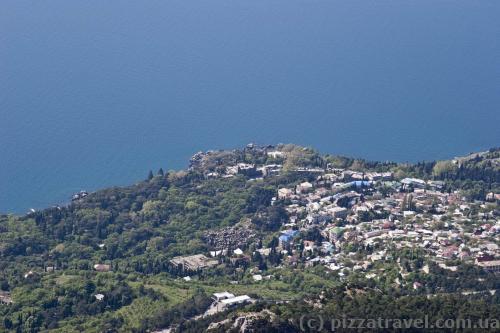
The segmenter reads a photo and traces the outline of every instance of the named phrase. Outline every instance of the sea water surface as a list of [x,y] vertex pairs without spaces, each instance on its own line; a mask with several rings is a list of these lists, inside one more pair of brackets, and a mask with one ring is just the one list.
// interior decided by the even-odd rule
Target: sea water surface
[[249,142],[266,143],[291,142],[315,147],[321,151],[380,160],[413,161],[447,158],[500,145],[500,1],[473,1],[241,0],[157,0],[144,1],[90,0],[82,1],[50,0],[44,1],[4,0],[0,5],[0,211],[22,213],[31,207],[40,208],[65,202],[73,192],[133,183],[144,178],[149,170],[185,168],[190,155],[200,150],[239,147]]

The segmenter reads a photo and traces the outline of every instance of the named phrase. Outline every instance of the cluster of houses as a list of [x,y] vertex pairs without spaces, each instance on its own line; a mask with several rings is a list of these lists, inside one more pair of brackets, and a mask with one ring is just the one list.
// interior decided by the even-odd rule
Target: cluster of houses
[[[324,168],[297,168],[293,171],[310,175],[307,179],[314,179],[278,189],[271,205],[284,206],[290,218],[279,234],[279,249],[289,264],[324,265],[334,271],[338,271],[340,276],[347,270],[364,270],[368,278],[373,277],[370,267],[376,262],[391,259],[390,249],[400,250],[407,249],[425,256],[446,269],[456,269],[458,261],[470,262],[486,270],[496,272],[500,270],[500,250],[499,246],[500,220],[497,207],[500,200],[500,195],[489,192],[486,202],[469,202],[457,192],[449,193],[445,189],[445,183],[441,181],[431,181],[415,178],[396,180],[391,172],[364,172],[328,167]],[[282,170],[282,164],[267,164],[259,166],[253,164],[240,163],[225,167],[222,172],[208,174],[207,177],[232,177],[238,174],[247,175],[251,180],[278,175]],[[267,156],[277,160],[284,157],[285,152],[269,150]],[[317,239],[306,239],[310,229],[319,229],[321,237]],[[260,248],[255,251],[266,257],[270,252],[270,248]],[[367,254],[360,258],[360,246]],[[242,252],[239,257],[249,258]]]
[[279,174],[282,169],[282,164],[268,164],[261,166],[256,166],[255,164],[243,163],[238,163],[235,165],[226,167],[222,172],[213,171],[206,174],[206,178],[230,178],[235,176],[239,174],[243,175],[257,179],[264,177],[274,176]]
[[[443,191],[444,183],[412,178],[394,181],[391,173],[363,173],[347,170],[326,170],[313,182],[302,182],[293,187],[280,188],[272,204],[284,206],[289,215],[289,222],[279,236],[280,246],[285,249],[290,263],[303,262],[307,265],[322,264],[342,275],[345,270],[365,270],[367,277],[373,277],[369,270],[374,262],[389,259],[388,248],[399,250],[405,248],[421,253],[449,270],[455,268],[452,263],[458,260],[473,263],[486,270],[496,272],[500,271],[500,222],[496,205],[492,205],[487,202],[469,202],[456,193],[447,193]],[[309,239],[296,236],[314,228],[319,229],[322,239]],[[357,251],[349,252],[353,245],[366,250],[362,253],[371,253],[361,257]],[[381,188],[390,189],[390,194],[381,194]]]

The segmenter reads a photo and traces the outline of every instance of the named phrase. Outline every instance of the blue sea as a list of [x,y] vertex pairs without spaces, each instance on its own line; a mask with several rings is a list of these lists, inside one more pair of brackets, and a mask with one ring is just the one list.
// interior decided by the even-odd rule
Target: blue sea
[[248,143],[295,143],[314,147],[323,152],[380,160],[413,161],[443,159],[500,145],[500,0],[458,1],[256,0],[150,0],[146,1],[88,0],[83,1],[49,0],[45,1],[5,0],[0,5],[0,211],[22,213],[31,208],[40,208],[66,202],[73,192],[133,183],[146,177],[149,170],[186,168],[190,155],[200,150],[240,147]]

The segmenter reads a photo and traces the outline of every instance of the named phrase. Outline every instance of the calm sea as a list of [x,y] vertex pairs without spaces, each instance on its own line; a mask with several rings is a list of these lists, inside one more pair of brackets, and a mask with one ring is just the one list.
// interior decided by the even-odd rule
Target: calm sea
[[72,192],[132,183],[145,177],[149,169],[177,169],[185,167],[190,156],[198,150],[238,147],[250,142],[265,143],[291,142],[315,147],[321,151],[381,160],[412,161],[441,159],[500,145],[500,1],[421,1],[247,0],[75,1],[59,0],[39,1],[3,0],[0,8],[0,211],[21,213],[32,207],[39,208],[67,201]]

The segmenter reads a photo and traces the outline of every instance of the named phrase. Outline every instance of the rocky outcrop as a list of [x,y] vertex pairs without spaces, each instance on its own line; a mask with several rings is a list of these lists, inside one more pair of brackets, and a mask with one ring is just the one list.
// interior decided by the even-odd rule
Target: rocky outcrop
[[239,313],[235,316],[216,323],[212,323],[207,327],[207,332],[223,332],[246,333],[263,332],[272,327],[277,329],[273,331],[279,331],[280,323],[276,314],[266,309],[259,312]]
[[245,247],[249,243],[255,239],[256,235],[253,231],[247,228],[228,227],[223,229],[207,231],[203,236],[203,240],[208,244],[216,249],[216,250],[233,249],[241,247]]

